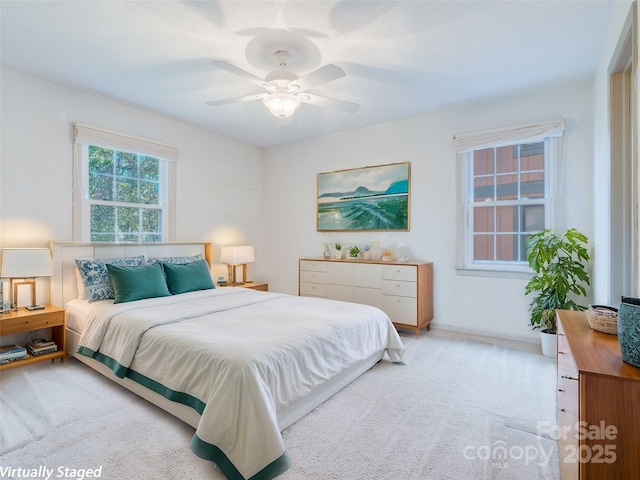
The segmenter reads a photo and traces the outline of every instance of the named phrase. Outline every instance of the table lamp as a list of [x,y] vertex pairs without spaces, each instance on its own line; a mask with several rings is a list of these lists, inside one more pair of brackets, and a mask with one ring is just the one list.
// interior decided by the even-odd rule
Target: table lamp
[[[52,265],[50,251],[46,248],[2,248],[2,268],[0,273],[0,277],[11,279],[13,294],[11,301],[12,309],[17,309],[18,295],[18,285],[31,285],[31,304],[24,308],[30,310],[43,309],[45,306],[36,304],[36,277],[48,277],[52,276]],[[16,281],[16,279],[23,279],[23,281]]]
[[[240,285],[246,283],[246,270],[247,272],[246,264],[255,262],[254,246],[226,246],[221,248],[221,253],[220,262],[228,265],[229,281],[229,285]],[[237,266],[243,266],[243,282],[236,282],[236,273],[235,271]]]

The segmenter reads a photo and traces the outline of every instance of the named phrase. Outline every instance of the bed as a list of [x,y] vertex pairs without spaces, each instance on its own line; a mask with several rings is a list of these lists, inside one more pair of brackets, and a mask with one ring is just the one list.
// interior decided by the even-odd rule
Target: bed
[[200,256],[211,267],[212,245],[205,242],[137,245],[57,243],[51,245],[54,273],[51,285],[51,303],[67,308],[67,352],[72,356],[187,423],[196,429],[191,446],[194,453],[216,463],[229,479],[274,478],[286,470],[290,463],[280,432],[383,359],[401,364],[403,345],[389,318],[380,310],[370,306],[232,287],[199,290],[120,303],[109,300],[91,302],[79,298],[76,259],[130,258],[144,256],[144,260]]

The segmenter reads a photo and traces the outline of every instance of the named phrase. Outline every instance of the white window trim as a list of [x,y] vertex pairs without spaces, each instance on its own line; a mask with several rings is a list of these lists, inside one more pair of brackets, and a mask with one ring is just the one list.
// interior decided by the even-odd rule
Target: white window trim
[[[467,188],[471,173],[471,153],[476,150],[544,141],[545,147],[545,188],[548,194],[544,200],[545,210],[545,225],[549,228],[553,228],[555,221],[555,213],[557,193],[557,167],[562,147],[562,136],[564,132],[564,119],[558,119],[553,121],[485,132],[453,137],[457,147],[457,226],[457,247],[456,270],[458,275],[529,279],[533,272],[525,262],[472,261],[473,251],[469,237],[473,227],[471,212],[468,207]],[[540,138],[541,131],[545,137]]]
[[[127,135],[79,124],[74,124],[74,131],[73,162],[74,166],[73,197],[73,240],[79,242],[91,242],[90,227],[90,203],[88,199],[88,149],[90,145],[151,156],[165,161],[160,162],[161,178],[166,182],[161,189],[163,198],[161,198],[163,215],[162,230],[162,237],[164,242],[175,240],[175,213],[176,165],[179,155],[179,148]],[[108,204],[114,205],[113,201]]]

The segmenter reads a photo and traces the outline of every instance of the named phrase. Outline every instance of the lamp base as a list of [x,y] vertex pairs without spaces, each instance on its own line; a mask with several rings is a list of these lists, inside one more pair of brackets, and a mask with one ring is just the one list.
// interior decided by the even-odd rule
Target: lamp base
[[44,309],[45,307],[44,305],[38,304],[34,304],[36,305],[25,306],[26,309],[31,311],[32,310],[37,310]]

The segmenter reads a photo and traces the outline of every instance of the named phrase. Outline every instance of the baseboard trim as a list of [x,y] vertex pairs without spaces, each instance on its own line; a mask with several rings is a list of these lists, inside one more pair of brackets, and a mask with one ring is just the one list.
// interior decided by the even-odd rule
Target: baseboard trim
[[540,339],[534,337],[530,337],[497,333],[492,331],[483,331],[474,329],[462,328],[449,325],[443,325],[432,322],[431,329],[427,334],[432,334],[442,336],[469,337],[481,341],[493,344],[539,353],[541,353]]

